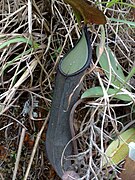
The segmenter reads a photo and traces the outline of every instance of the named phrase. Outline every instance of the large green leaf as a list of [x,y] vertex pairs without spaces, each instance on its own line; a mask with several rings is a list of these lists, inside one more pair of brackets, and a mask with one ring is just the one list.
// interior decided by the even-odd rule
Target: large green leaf
[[128,154],[129,150],[128,145],[130,142],[135,142],[135,128],[131,128],[129,129],[118,136],[117,139],[112,142],[108,147],[105,152],[105,154],[109,159],[109,163],[104,156],[103,161],[103,166],[110,166],[112,164],[116,165],[121,162],[121,161],[125,159],[125,158]]
[[[82,94],[81,98],[90,98],[99,97],[103,97],[104,95],[102,88],[99,86],[95,87],[93,87],[87,90]],[[120,91],[119,93],[119,90],[111,88],[109,88],[107,92],[109,94],[107,95],[112,95],[113,98],[129,102],[133,100],[132,99],[128,94],[124,94],[123,92]]]
[[[126,77],[125,77],[122,69],[116,58],[116,57],[109,47],[105,47],[105,48],[101,56],[100,55],[99,63],[109,80],[110,77],[111,79],[111,83],[119,87],[121,87],[121,85],[125,83]],[[99,47],[97,47],[97,57],[99,57]]]

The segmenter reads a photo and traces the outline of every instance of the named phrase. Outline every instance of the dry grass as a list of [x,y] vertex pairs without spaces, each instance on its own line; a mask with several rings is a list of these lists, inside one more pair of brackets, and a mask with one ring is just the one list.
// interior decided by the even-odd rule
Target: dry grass
[[[45,152],[45,134],[47,127],[48,114],[51,106],[52,95],[54,87],[54,80],[58,61],[74,44],[79,37],[80,32],[74,16],[70,7],[61,1],[53,0],[51,2],[48,0],[33,1],[33,5],[31,5],[31,1],[13,0],[8,1],[0,0],[0,92],[0,173],[1,179],[27,179],[59,179],[54,172],[47,160]],[[115,135],[129,127],[134,125],[133,102],[126,104],[122,102],[111,102],[108,96],[104,95],[104,97],[94,100],[92,99],[86,103],[81,104],[76,108],[74,122],[77,136],[79,154],[71,157],[74,161],[73,166],[83,179],[114,179],[118,177],[121,170],[121,166],[115,168],[111,167],[106,169],[102,169],[102,164],[101,160],[104,155],[104,152],[110,141]],[[134,53],[135,42],[134,28],[123,22],[115,22],[108,19],[108,23],[105,26],[106,37],[105,44],[110,47],[115,54],[126,76],[134,64],[135,51]],[[93,63],[96,64],[84,79],[84,90],[100,83],[110,83],[96,70],[98,67],[97,59],[95,55],[95,49],[98,44],[102,44],[101,31],[103,27],[94,25],[89,28],[90,29],[93,52]],[[134,21],[131,7],[116,4],[105,10],[107,17],[131,21]],[[128,82],[134,87],[134,77]],[[127,3],[134,3],[130,1]]]

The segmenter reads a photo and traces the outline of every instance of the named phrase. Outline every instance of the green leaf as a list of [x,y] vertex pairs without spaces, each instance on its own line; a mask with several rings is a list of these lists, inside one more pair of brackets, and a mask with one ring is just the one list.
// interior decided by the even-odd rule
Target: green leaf
[[13,59],[7,62],[5,62],[7,63],[3,65],[1,72],[1,74],[10,66],[15,62],[16,62],[22,57],[28,54],[32,51],[32,48],[28,49],[27,51],[25,51],[17,56]]
[[133,65],[133,67],[130,71],[127,77],[126,78],[126,82],[128,82],[135,74],[135,67]]
[[[104,94],[102,88],[99,86],[95,87],[94,87],[87,90],[82,94],[81,99],[86,98],[102,97],[104,96]],[[107,95],[110,95],[114,98],[120,100],[122,100],[128,102],[132,101],[132,99],[128,94],[124,94],[123,92],[118,90],[118,89],[109,88],[107,93],[109,94]]]
[[103,97],[104,96],[102,88],[99,86],[95,87],[93,87],[87,90],[82,94],[81,99],[86,98],[90,98],[99,97]]
[[112,142],[108,147],[105,152],[105,154],[109,159],[109,163],[104,156],[103,161],[103,166],[110,166],[112,164],[116,165],[121,162],[121,161],[125,159],[125,158],[128,154],[129,150],[128,145],[130,142],[135,142],[135,128],[131,128],[129,129],[118,136],[117,139]]
[[135,22],[123,20],[122,19],[110,18],[109,18],[110,21],[112,21],[126,24],[133,27],[134,29],[135,25]]
[[129,2],[130,3],[123,2],[123,0],[113,0],[109,2],[108,1],[96,2],[96,4],[107,4],[106,8],[107,7],[108,8],[114,5],[118,4],[121,6],[119,7],[125,6],[133,8],[135,8],[134,2],[133,4]]
[[[100,55],[99,63],[102,68],[104,71],[108,79],[111,78],[111,83],[117,86],[117,87],[121,87],[125,82],[126,78],[124,75],[123,71],[119,63],[116,58],[116,57],[109,47],[105,47],[105,48],[101,56]],[[99,57],[99,47],[97,47],[97,57]],[[126,86],[127,89],[130,87]]]
[[113,0],[107,3],[107,7],[109,8],[118,2],[120,1],[118,0]]
[[27,43],[32,46],[33,44],[34,48],[38,48],[40,46],[36,43],[34,43],[30,40],[26,38],[22,37],[17,37],[6,41],[1,44],[0,45],[0,49],[5,48],[5,47],[11,45],[9,44],[20,43]]

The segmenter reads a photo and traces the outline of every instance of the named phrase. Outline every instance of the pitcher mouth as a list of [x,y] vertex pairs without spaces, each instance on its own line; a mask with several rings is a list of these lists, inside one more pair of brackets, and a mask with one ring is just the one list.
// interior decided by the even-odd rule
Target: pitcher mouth
[[[83,29],[81,37],[77,42],[75,46],[61,59],[58,66],[60,73],[64,75],[65,76],[73,76],[80,73],[90,66],[91,58],[92,54],[92,50],[91,45],[89,33],[86,26],[84,26]],[[81,41],[83,41],[82,43],[81,45]],[[78,52],[78,56],[77,54]]]

